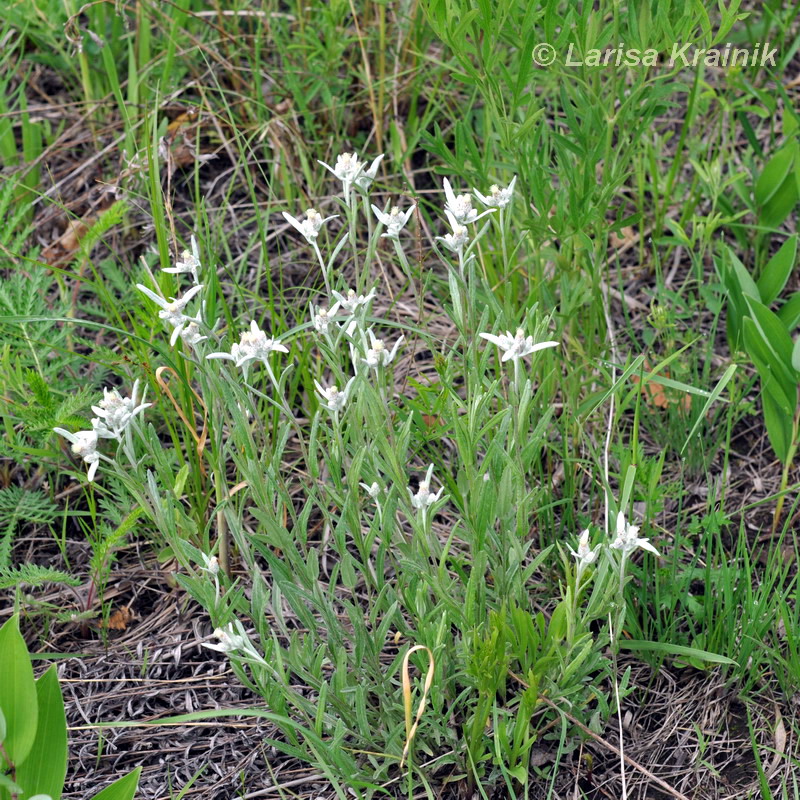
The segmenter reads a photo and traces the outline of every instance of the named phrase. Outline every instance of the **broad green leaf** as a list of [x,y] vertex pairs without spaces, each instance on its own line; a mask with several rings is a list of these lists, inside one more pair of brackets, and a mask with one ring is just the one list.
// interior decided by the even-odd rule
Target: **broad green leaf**
[[800,197],[796,178],[793,173],[788,175],[767,203],[761,208],[759,216],[761,225],[767,228],[774,229],[781,225],[795,207]]
[[786,301],[777,312],[778,317],[790,334],[794,332],[800,322],[800,292],[794,292]]
[[777,458],[782,463],[786,463],[792,445],[792,417],[783,412],[780,406],[771,393],[765,390],[761,394],[763,414],[769,440]]
[[777,315],[756,299],[751,297],[745,298],[751,316],[769,345],[783,365],[789,365],[791,361],[792,341],[789,333]]
[[28,756],[17,772],[17,780],[27,793],[47,794],[54,800],[59,800],[63,787],[66,774],[68,757],[67,744],[67,726],[62,695],[54,664],[36,682],[38,705],[38,723],[35,740]]
[[[797,388],[799,375],[792,365],[793,342],[788,332],[778,317],[758,301],[748,297],[746,301],[751,315],[744,323],[745,345],[758,370],[765,388],[773,392],[778,400],[784,396],[787,401],[781,403],[787,413],[793,414],[797,403]],[[752,325],[746,324],[750,318]]]
[[661,642],[656,642],[624,639],[619,642],[619,648],[634,651],[647,651],[660,652],[669,655],[683,656],[698,659],[705,662],[723,664],[737,664],[734,660],[718,654],[696,648]]
[[94,796],[93,800],[132,800],[137,790],[141,767],[138,767],[130,773],[104,789]]
[[791,416],[793,407],[792,394],[784,387],[784,383],[776,376],[773,364],[775,356],[764,341],[754,322],[750,317],[745,317],[743,327],[745,344],[747,351],[759,374],[763,391],[768,392],[786,416]]
[[567,608],[565,602],[561,601],[554,610],[548,628],[548,639],[553,643],[557,643],[563,640],[567,632]]
[[776,194],[790,175],[793,166],[795,153],[793,147],[787,146],[778,151],[767,163],[761,173],[756,183],[754,192],[756,201],[762,207],[774,198]]
[[743,299],[746,294],[759,299],[759,292],[757,286],[744,266],[732,250],[726,246],[719,256],[714,259],[717,273],[725,290],[727,302],[726,327],[727,337],[731,350],[736,351],[743,347],[742,336],[742,320],[748,310]]
[[7,730],[4,748],[10,758],[18,767],[23,764],[33,744],[36,735],[37,721],[37,691],[27,647],[20,633],[18,625],[18,618],[15,614],[0,629],[0,708],[4,714]]
[[752,278],[750,273],[732,249],[728,249],[728,256],[732,274],[733,274],[742,294],[756,299],[760,299],[759,289],[756,283]]
[[176,498],[180,498],[183,493],[184,487],[189,474],[189,464],[185,463],[178,472],[175,478],[175,482],[173,491]]
[[800,337],[798,337],[794,344],[792,355],[792,364],[795,370],[800,371]]
[[786,284],[797,262],[798,235],[796,234],[787,239],[781,247],[768,262],[757,283],[762,302],[767,306],[771,305],[779,296]]

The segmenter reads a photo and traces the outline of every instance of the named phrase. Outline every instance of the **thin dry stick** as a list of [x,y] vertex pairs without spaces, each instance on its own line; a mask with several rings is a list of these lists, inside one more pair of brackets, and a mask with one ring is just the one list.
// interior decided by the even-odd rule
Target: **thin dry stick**
[[[617,666],[617,655],[613,646],[614,633],[612,621],[609,614],[609,626],[612,643],[612,656],[614,664],[614,684],[620,740],[619,752],[622,787],[622,800],[627,800],[627,788],[625,768],[624,741],[624,733],[621,712],[618,683]],[[604,462],[605,495],[604,512],[605,533],[607,540],[610,534],[609,517],[610,495],[609,472],[609,455],[616,396],[612,393],[610,398],[608,420],[603,458]],[[616,380],[616,366],[618,359],[613,323],[611,319],[610,308],[610,299],[606,296],[603,307],[612,355],[611,380],[612,387]],[[617,512],[621,513],[622,509]]]
[[[406,740],[399,766],[402,768],[416,732],[427,701],[427,696],[433,680],[435,665],[434,658],[431,650],[423,645],[415,645],[406,652],[402,664],[402,684],[405,718]],[[416,716],[412,724],[412,708],[411,685],[409,671],[409,657],[417,650],[424,650],[428,653],[429,665],[424,684],[422,696],[419,703]]]

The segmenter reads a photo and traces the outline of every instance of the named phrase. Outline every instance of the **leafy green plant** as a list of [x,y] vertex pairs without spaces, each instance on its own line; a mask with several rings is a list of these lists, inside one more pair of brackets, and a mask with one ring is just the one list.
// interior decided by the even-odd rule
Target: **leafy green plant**
[[715,263],[725,291],[728,302],[727,332],[731,350],[744,349],[755,366],[761,381],[761,397],[764,420],[771,445],[783,468],[780,491],[773,519],[773,530],[777,529],[781,516],[790,468],[800,443],[800,405],[797,398],[800,385],[800,339],[793,342],[792,337],[800,321],[800,292],[782,302],[776,313],[768,307],[777,301],[797,262],[798,235],[788,238],[763,269],[758,280],[754,279],[733,251],[726,247]]
[[[18,617],[13,615],[0,629],[0,800],[16,800],[36,797],[40,800],[59,800],[64,786],[68,760],[67,726],[62,695],[54,665],[35,680],[27,646],[19,630]],[[138,785],[139,767],[95,795],[94,800],[132,800]]]
[[796,206],[800,197],[800,142],[795,136],[771,157],[764,167],[755,185],[754,196],[757,204],[760,223],[767,229],[773,229],[782,224]]
[[52,522],[58,513],[58,507],[43,493],[12,486],[0,490],[0,570],[10,567],[10,555],[14,536],[21,521],[45,524]]

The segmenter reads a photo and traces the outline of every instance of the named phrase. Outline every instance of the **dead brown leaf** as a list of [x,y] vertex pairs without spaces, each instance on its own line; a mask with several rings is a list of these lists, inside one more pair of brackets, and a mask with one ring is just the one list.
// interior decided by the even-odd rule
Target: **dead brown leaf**
[[111,613],[107,622],[101,622],[100,627],[110,630],[121,631],[126,631],[128,624],[134,619],[134,613],[130,607],[123,605]]

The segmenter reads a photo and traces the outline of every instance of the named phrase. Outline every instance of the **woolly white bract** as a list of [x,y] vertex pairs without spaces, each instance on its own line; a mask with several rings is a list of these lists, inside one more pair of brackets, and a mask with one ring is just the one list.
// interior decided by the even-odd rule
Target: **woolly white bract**
[[476,189],[473,189],[474,193],[482,203],[488,207],[503,209],[511,202],[517,177],[515,175],[507,188],[502,188],[494,183],[490,188],[489,195],[485,196]]
[[306,218],[301,221],[285,212],[282,212],[284,219],[300,233],[304,236],[308,243],[315,245],[319,234],[324,224],[329,221],[338,217],[338,215],[333,215],[323,218],[315,209],[311,208],[306,211]]
[[173,326],[173,330],[170,340],[170,345],[173,346],[186,326],[192,323],[199,324],[200,320],[184,313],[189,302],[203,289],[203,285],[197,285],[188,290],[180,299],[173,298],[169,301],[156,294],[142,284],[136,284],[137,288],[146,295],[162,309],[158,313],[158,317]]
[[505,335],[497,335],[481,332],[479,336],[496,345],[503,351],[502,361],[517,360],[544,349],[558,346],[558,342],[550,341],[535,343],[532,336],[525,337],[525,332],[520,327],[514,336],[508,330]]
[[[123,433],[135,416],[145,409],[151,406],[151,403],[137,402],[139,382],[137,379],[133,384],[131,396],[127,398],[122,397],[116,388],[103,388],[104,397],[97,406],[92,406],[92,409],[97,416],[92,422],[93,428],[100,437],[120,440]],[[144,401],[144,395],[140,400]]]
[[381,234],[384,237],[399,240],[399,234],[405,226],[415,210],[415,206],[411,206],[406,212],[402,212],[397,206],[393,206],[388,213],[382,211],[373,204],[371,207],[376,217],[381,224],[386,227],[386,233]]
[[640,528],[637,526],[627,524],[623,513],[619,512],[616,519],[616,537],[610,546],[611,548],[621,550],[623,557],[627,557],[631,553],[639,547],[650,552],[657,556],[660,555],[657,549],[651,544],[647,538],[642,538],[638,536]]
[[451,216],[454,221],[460,225],[464,225],[471,224],[486,215],[492,213],[495,209],[490,209],[481,213],[473,208],[471,196],[467,193],[456,196],[447,178],[444,178],[443,183],[446,199],[445,211],[449,219]]
[[269,365],[268,356],[274,352],[288,353],[290,351],[279,340],[267,337],[266,333],[259,328],[257,324],[253,319],[248,330],[242,332],[239,343],[232,345],[231,352],[217,352],[206,355],[206,359],[223,359],[232,360],[236,367],[247,368],[252,361],[260,361],[265,364]]
[[71,451],[82,459],[89,467],[87,474],[87,479],[90,483],[93,481],[98,468],[100,457],[99,453],[97,452],[98,434],[96,430],[88,430],[72,433],[60,427],[56,427],[52,430],[67,439],[71,444]]

